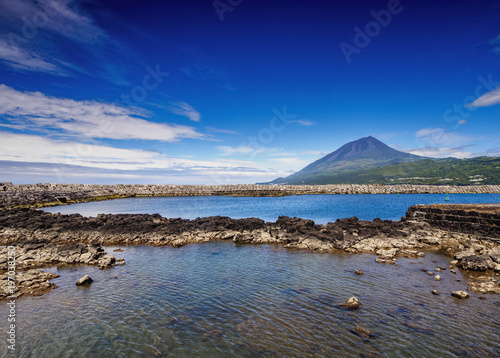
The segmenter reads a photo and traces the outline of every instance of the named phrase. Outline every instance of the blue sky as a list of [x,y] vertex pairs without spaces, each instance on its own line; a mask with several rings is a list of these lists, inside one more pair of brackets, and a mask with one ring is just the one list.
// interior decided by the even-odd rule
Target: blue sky
[[262,182],[292,173],[351,140],[372,135],[396,149],[427,156],[465,158],[483,155],[500,156],[500,4],[496,1],[289,1],[233,0],[111,1],[47,0],[42,2],[23,0],[0,0],[0,180],[18,183],[47,182],[217,184]]

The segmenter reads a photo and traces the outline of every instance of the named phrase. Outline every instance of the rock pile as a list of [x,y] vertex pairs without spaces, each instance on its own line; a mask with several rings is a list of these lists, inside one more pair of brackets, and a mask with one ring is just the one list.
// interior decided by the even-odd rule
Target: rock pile
[[255,185],[251,184],[235,185],[114,185],[70,184],[44,184],[14,185],[10,183],[0,183],[0,207],[11,207],[21,205],[29,205],[53,203],[63,204],[69,202],[110,199],[111,198],[142,196],[210,196],[219,195],[242,196],[276,196],[310,194],[385,194],[436,193],[500,193],[500,185],[450,186],[418,185],[367,185],[349,184],[327,185]]

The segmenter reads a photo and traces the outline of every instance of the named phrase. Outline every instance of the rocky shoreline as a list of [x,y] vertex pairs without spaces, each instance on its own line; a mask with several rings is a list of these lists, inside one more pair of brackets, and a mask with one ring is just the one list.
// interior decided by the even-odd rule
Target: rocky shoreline
[[83,264],[94,265],[104,269],[117,264],[124,264],[123,260],[105,253],[101,245],[134,245],[175,246],[219,240],[230,240],[236,244],[278,244],[290,249],[299,249],[322,252],[373,253],[377,255],[376,261],[382,264],[395,264],[398,257],[421,257],[429,250],[438,251],[450,257],[452,268],[483,272],[482,282],[471,282],[470,289],[482,293],[500,293],[498,274],[500,270],[500,231],[496,220],[500,219],[499,207],[476,206],[460,207],[443,205],[439,206],[412,206],[400,221],[379,220],[363,221],[353,218],[341,219],[325,225],[317,225],[313,221],[297,218],[281,217],[275,222],[265,222],[257,218],[237,219],[217,216],[191,220],[163,218],[159,215],[138,214],[104,215],[89,218],[76,214],[70,215],[52,214],[30,208],[20,208],[0,211],[0,271],[4,279],[0,281],[0,299],[10,295],[5,274],[8,270],[8,247],[15,248],[16,271],[21,272],[16,296],[41,294],[55,287],[49,281],[53,276],[37,269],[60,264]]
[[0,208],[11,208],[19,206],[49,206],[92,201],[131,197],[174,196],[278,196],[316,194],[431,194],[486,193],[500,193],[500,185],[480,185],[462,186],[440,185],[412,185],[408,184],[402,185],[366,185],[350,184],[328,185],[260,185],[247,184],[241,185],[103,185],[81,184],[42,184],[16,185],[9,183],[0,183]]

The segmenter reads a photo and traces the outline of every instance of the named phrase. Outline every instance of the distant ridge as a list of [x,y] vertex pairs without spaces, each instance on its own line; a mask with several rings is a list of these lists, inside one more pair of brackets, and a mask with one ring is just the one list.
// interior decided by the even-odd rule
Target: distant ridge
[[[376,168],[403,163],[409,163],[426,159],[427,158],[395,150],[372,136],[368,136],[348,143],[344,145],[335,151],[310,164],[298,172],[291,175],[285,178],[278,178],[269,183],[276,184],[335,184],[339,183],[333,178],[337,176],[344,176],[351,172]],[[327,177],[333,177],[330,182]]]

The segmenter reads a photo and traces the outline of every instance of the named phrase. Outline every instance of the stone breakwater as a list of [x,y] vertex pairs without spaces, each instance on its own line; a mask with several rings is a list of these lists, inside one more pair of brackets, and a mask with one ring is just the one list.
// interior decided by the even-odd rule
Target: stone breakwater
[[[17,247],[19,269],[34,269],[48,265],[64,263],[84,263],[104,268],[116,264],[115,257],[105,254],[100,245],[135,245],[140,244],[181,246],[191,243],[198,243],[219,240],[229,240],[237,244],[278,244],[291,249],[302,249],[321,252],[373,253],[377,255],[376,261],[385,264],[395,264],[398,257],[422,257],[426,250],[437,250],[449,256],[455,268],[484,272],[487,281],[471,284],[471,289],[482,293],[491,292],[500,293],[500,287],[494,273],[500,271],[500,254],[499,239],[489,231],[474,233],[461,232],[458,225],[456,232],[429,216],[418,214],[426,211],[428,207],[410,207],[407,214],[401,221],[379,220],[361,221],[356,218],[341,219],[325,225],[317,225],[311,220],[281,216],[276,222],[265,222],[257,218],[237,219],[217,216],[192,220],[164,218],[157,214],[151,215],[143,214],[101,215],[89,219],[78,214],[66,215],[46,213],[35,209],[22,208],[0,211],[0,245]],[[7,254],[5,248],[0,254],[0,273],[6,272]],[[452,207],[448,216],[463,217]],[[472,213],[474,208],[469,208],[468,213]],[[446,210],[445,206],[439,210]]]
[[422,222],[426,222],[435,227],[455,232],[459,232],[488,237],[495,238],[500,242],[500,204],[448,204],[444,205],[440,204],[435,204],[431,205],[418,205],[410,207],[406,215],[406,220],[414,220]]
[[0,183],[0,208],[11,207],[23,205],[51,205],[76,202],[138,196],[214,196],[218,195],[237,196],[276,196],[310,194],[391,194],[454,193],[500,193],[500,185],[453,186],[419,185],[361,185],[351,184],[329,185],[255,185],[251,184],[239,185],[102,185],[80,184],[44,184],[12,185],[12,183]]

